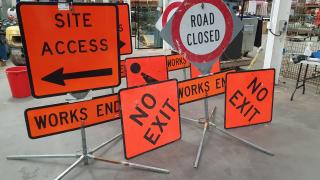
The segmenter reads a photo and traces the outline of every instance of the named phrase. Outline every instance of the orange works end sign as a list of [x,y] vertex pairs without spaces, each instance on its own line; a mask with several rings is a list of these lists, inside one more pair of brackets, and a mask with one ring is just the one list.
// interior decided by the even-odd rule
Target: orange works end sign
[[18,4],[18,16],[23,42],[26,52],[26,56],[32,91],[33,96],[38,98],[86,90],[103,88],[116,86],[120,84],[120,74],[119,51],[118,44],[119,40],[118,29],[118,13],[116,5],[104,4],[95,5],[93,4],[81,4],[73,3],[72,10],[59,10],[57,4],[39,3],[25,3]]
[[178,98],[177,91],[177,80],[169,80],[161,83],[138,87],[120,90],[121,114],[124,140],[125,156],[128,159],[160,147],[180,139],[181,135]]
[[179,88],[179,98],[180,104],[183,104],[188,103],[209,97],[215,96],[221,94],[225,93],[226,78],[226,74],[229,72],[233,72],[231,71],[226,71],[228,72],[223,72],[212,75],[197,78],[183,81],[179,82],[178,86]]
[[58,104],[47,106],[33,108],[25,110],[25,118],[29,137],[33,139],[40,138],[46,136],[57,134],[78,129],[79,129],[84,121],[84,127],[86,127],[106,122],[114,120],[119,119],[120,110],[118,96],[117,94],[114,94],[106,96],[98,97],[92,100],[69,104],[68,103]]

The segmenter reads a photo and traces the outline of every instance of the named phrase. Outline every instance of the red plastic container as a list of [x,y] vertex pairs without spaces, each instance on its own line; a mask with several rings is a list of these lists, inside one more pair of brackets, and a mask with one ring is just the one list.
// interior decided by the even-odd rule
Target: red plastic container
[[18,66],[16,67],[11,67],[6,69],[6,73],[9,83],[11,91],[13,97],[17,98],[21,98],[30,96],[31,94],[29,80],[26,66]]

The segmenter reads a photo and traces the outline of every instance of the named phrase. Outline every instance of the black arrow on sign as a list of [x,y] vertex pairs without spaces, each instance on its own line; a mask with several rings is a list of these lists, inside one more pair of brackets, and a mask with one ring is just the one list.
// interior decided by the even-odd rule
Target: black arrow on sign
[[119,46],[120,50],[124,45],[125,47],[125,42],[124,42],[120,40],[119,41]]
[[108,76],[113,74],[112,69],[112,68],[101,69],[95,70],[86,71],[70,73],[63,73],[64,69],[65,68],[61,68],[53,72],[42,78],[42,80],[47,82],[63,86],[65,86],[65,80],[77,79],[82,78],[94,77],[103,76]]

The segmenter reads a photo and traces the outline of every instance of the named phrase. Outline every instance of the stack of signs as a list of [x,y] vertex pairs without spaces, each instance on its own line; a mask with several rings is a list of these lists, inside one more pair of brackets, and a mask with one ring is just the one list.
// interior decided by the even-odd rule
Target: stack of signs
[[122,123],[124,141],[125,157],[128,159],[160,147],[180,139],[181,133],[179,107],[178,93],[177,80],[168,80],[160,83],[120,90],[120,99]]
[[166,42],[187,59],[195,66],[197,67],[202,74],[209,74],[212,66],[220,55],[222,54],[229,44],[232,39],[241,31],[242,27],[241,25],[233,29],[234,25],[238,25],[240,20],[232,13],[222,0],[218,0],[214,1],[210,0],[184,0],[178,8],[173,16],[162,30],[161,35]]
[[260,70],[230,73],[227,74],[227,80],[225,102],[225,128],[233,128],[258,124],[270,122],[272,119],[273,101],[274,93],[275,73],[275,69],[266,69],[264,70]]

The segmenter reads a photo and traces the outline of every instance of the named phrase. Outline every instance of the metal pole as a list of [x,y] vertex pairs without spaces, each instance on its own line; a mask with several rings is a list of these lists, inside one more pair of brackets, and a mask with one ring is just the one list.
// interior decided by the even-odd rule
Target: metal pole
[[114,88],[111,89],[112,94],[116,93],[115,92]]
[[91,158],[95,160],[101,161],[103,162],[110,163],[114,164],[127,166],[138,169],[146,170],[154,172],[165,173],[167,174],[171,172],[170,171],[166,169],[159,168],[145,165],[140,164],[132,163],[125,161],[119,161],[109,160],[93,156],[94,155],[87,155]]
[[181,117],[181,118],[186,120],[194,122],[199,123],[199,120],[194,119],[182,116]]
[[186,68],[183,69],[184,76],[184,80],[187,80],[187,75]]
[[92,154],[108,144],[116,140],[121,137],[122,137],[122,133],[119,133],[119,134],[115,136],[109,140],[96,147],[89,151],[89,154]]
[[210,125],[214,126],[215,128],[216,129],[223,133],[224,133],[224,134],[236,139],[241,142],[251,147],[268,155],[273,156],[275,155],[271,152],[267,150],[266,149],[252,143],[244,139],[238,137],[230,133],[225,130],[218,127],[214,124],[210,122]]
[[205,122],[203,131],[202,136],[199,147],[198,148],[196,159],[194,163],[194,168],[198,168],[198,166],[200,158],[202,151],[203,144],[205,136],[206,130],[207,132],[208,122]]
[[86,133],[84,125],[84,121],[82,121],[81,128],[82,145],[82,152],[84,156],[84,164],[87,165],[88,165],[87,148],[86,137]]
[[[194,168],[197,168],[199,163],[200,158],[202,151],[203,144],[205,136],[208,126],[209,122],[209,117],[210,119],[209,115],[208,104],[208,100],[206,97],[204,100],[204,106],[205,120],[204,127],[201,140],[199,145],[197,154],[196,159],[194,163]],[[207,93],[206,96],[207,98]]]
[[204,99],[204,103],[205,117],[206,121],[209,121],[210,116],[209,118],[208,102],[207,95],[206,93],[206,98]]
[[54,154],[52,155],[19,155],[7,156],[7,159],[10,160],[23,160],[27,159],[44,158],[78,158],[82,155],[72,154]]
[[68,168],[58,176],[55,180],[60,180],[66,175],[74,168],[83,160],[84,160],[85,156],[83,154],[81,157]]

